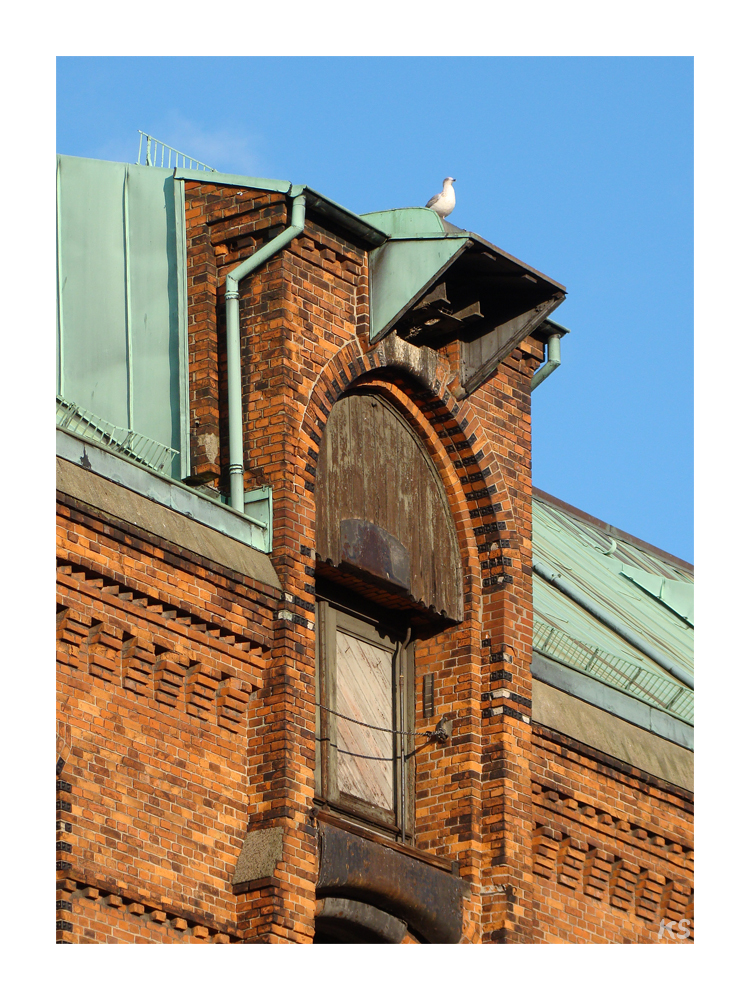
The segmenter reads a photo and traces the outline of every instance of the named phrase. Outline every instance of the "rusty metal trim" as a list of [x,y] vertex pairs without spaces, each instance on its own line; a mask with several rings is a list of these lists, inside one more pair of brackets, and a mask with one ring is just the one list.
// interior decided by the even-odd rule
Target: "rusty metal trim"
[[411,930],[428,943],[458,943],[462,933],[462,901],[468,888],[462,880],[439,870],[410,856],[360,837],[336,827],[320,824],[320,864],[317,892],[319,898],[332,897],[352,899],[369,904],[405,921]]
[[411,587],[410,557],[405,545],[380,526],[366,520],[352,518],[340,520],[340,565],[371,574],[391,586],[409,592]]
[[[321,810],[317,817],[319,822],[340,828],[356,836],[382,845],[415,858],[422,863],[446,872],[453,872],[456,861],[435,855],[389,837],[384,834],[360,825],[350,817],[344,817],[333,811],[336,808],[329,803],[325,804],[320,800],[315,800]],[[391,827],[394,835],[399,833],[398,827]]]

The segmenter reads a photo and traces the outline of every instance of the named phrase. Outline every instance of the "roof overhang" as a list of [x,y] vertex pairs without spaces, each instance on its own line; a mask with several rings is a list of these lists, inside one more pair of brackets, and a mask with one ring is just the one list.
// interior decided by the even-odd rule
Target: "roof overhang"
[[297,192],[306,194],[306,212],[315,214],[353,237],[368,249],[380,246],[387,240],[387,234],[372,223],[311,188],[304,185],[296,186],[289,181],[221,173],[217,171],[209,172],[202,170],[175,169],[174,174],[175,179],[197,181],[202,183],[291,195],[293,187]]
[[390,235],[388,241],[370,253],[371,342],[376,343],[393,330],[402,338],[419,346],[439,347],[456,339],[461,345],[460,395],[470,394],[492,375],[500,362],[540,325],[565,298],[565,287],[477,235],[443,221],[432,209],[410,208],[369,214],[362,217]]

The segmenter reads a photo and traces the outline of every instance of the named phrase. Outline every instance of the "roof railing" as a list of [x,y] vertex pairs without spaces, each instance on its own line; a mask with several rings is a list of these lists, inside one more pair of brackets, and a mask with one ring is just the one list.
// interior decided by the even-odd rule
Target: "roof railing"
[[139,130],[140,137],[137,164],[141,166],[141,160],[145,138],[145,165],[164,167],[170,169],[174,166],[189,169],[204,170],[210,172],[217,172],[216,169],[175,149],[152,136]]
[[119,427],[57,394],[56,401],[56,424],[60,429],[69,431],[77,436],[90,439],[116,452],[123,454],[164,475],[170,475],[172,461],[178,451],[131,430]]
[[694,717],[694,695],[693,691],[642,664],[636,664],[575,639],[559,629],[535,617],[533,631],[533,649],[539,653],[598,679],[623,692],[633,696],[692,725]]

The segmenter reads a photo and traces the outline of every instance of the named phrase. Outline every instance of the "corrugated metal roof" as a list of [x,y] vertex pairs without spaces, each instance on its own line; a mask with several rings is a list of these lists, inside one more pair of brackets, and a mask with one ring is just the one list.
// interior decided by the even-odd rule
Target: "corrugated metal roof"
[[[637,633],[667,659],[693,676],[692,569],[689,564],[536,490],[532,499],[534,560],[546,564],[581,591],[594,604],[625,627]],[[691,723],[693,719],[693,692],[652,659],[615,632],[565,594],[534,573],[534,648],[540,653],[582,671]]]

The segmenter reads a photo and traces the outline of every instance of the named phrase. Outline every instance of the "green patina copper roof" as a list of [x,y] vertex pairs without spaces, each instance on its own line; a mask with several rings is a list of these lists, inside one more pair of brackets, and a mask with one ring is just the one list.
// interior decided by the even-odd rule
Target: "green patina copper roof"
[[[534,558],[562,575],[607,613],[638,634],[673,663],[693,676],[692,566],[536,490],[532,501]],[[693,724],[693,692],[665,670],[544,579],[534,573],[534,647],[537,652],[586,673],[653,706],[657,707]]]
[[368,213],[361,216],[369,222],[385,232],[391,237],[433,238],[460,237],[465,237],[470,234],[448,223],[444,223],[433,209],[418,207],[412,207]]
[[447,231],[440,218],[432,209],[415,207],[370,213],[361,217],[389,234],[388,242],[371,253],[371,339],[375,341],[420,294],[464,249],[471,234],[461,231]]
[[72,404],[87,415],[89,430],[98,419],[112,441],[128,439],[161,446],[169,460],[163,471],[177,478],[188,474],[186,297],[184,213],[180,188],[170,170],[67,156],[57,156],[57,393],[64,401],[59,417],[70,418]]
[[189,448],[187,366],[187,293],[184,203],[185,181],[292,194],[305,192],[308,212],[323,217],[369,250],[387,241],[385,232],[310,188],[293,186],[289,181],[177,168],[170,169],[59,155],[57,159],[57,374],[58,420],[102,441],[180,480],[189,474]]

